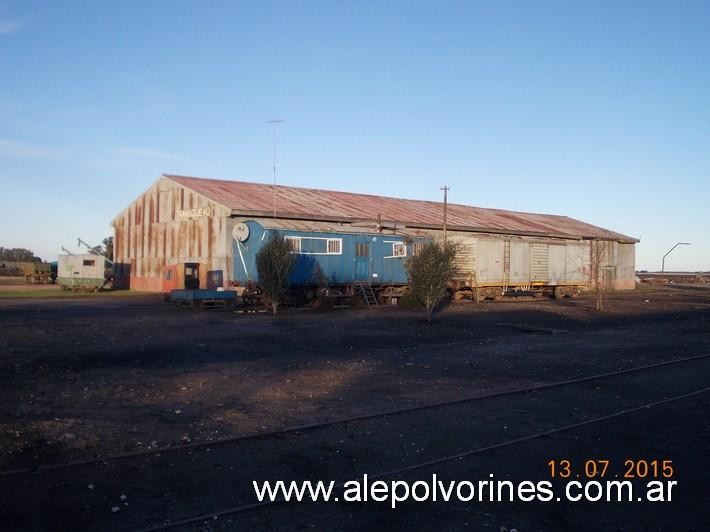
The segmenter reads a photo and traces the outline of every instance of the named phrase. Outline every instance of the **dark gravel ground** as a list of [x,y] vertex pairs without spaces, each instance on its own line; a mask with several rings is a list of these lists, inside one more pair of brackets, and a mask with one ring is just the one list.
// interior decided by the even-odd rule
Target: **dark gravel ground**
[[[129,451],[266,431],[299,424],[458,398],[582,376],[710,352],[710,290],[702,287],[645,287],[638,291],[612,294],[606,314],[594,313],[591,298],[449,305],[428,325],[421,313],[394,308],[356,309],[337,311],[290,310],[279,316],[184,311],[149,297],[0,300],[0,452],[3,471]],[[69,529],[128,530],[252,502],[251,480],[283,479],[348,480],[523,436],[709,386],[710,361],[697,361],[596,382],[347,424],[301,434],[276,437],[56,471],[0,477],[0,521],[8,529]],[[616,419],[397,476],[405,480],[430,479],[433,472],[443,479],[476,481],[487,478],[547,480],[547,461],[566,457],[578,465],[589,459],[608,459],[619,474],[626,459],[672,459],[679,485],[671,503],[406,503],[394,511],[379,503],[275,505],[198,525],[195,529],[447,529],[498,530],[501,525],[526,530],[705,530],[708,459],[708,395],[701,395]]]

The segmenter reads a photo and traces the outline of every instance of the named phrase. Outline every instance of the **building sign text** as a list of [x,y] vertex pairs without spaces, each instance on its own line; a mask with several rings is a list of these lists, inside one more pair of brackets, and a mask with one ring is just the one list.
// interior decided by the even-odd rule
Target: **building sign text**
[[178,209],[176,212],[178,218],[192,218],[209,217],[213,215],[213,208],[209,207],[194,208],[188,209]]

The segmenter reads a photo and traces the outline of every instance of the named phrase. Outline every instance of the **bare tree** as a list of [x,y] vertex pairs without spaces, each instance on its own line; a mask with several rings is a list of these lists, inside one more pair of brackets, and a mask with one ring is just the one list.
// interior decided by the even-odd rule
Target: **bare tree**
[[418,254],[409,258],[405,265],[409,280],[409,288],[418,302],[426,308],[428,321],[431,321],[433,312],[438,303],[446,296],[447,288],[456,271],[454,262],[457,250],[456,244],[449,242],[431,242],[424,245]]
[[602,312],[607,308],[608,284],[609,280],[607,266],[609,258],[609,247],[611,243],[604,241],[592,240],[590,243],[590,287],[593,291],[595,295],[595,307],[597,311]]
[[256,265],[259,283],[270,303],[274,314],[276,314],[278,305],[282,303],[288,289],[288,277],[295,263],[295,258],[291,252],[290,244],[280,235],[274,234],[270,240],[262,247],[256,255]]

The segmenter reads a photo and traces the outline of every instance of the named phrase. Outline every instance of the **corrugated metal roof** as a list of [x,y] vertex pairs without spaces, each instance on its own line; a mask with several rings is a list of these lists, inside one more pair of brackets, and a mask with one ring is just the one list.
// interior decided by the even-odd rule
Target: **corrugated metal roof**
[[376,222],[366,223],[362,222],[353,224],[348,222],[344,223],[292,219],[256,218],[249,218],[258,222],[266,229],[291,230],[296,231],[330,233],[373,234],[405,235],[413,237],[431,237],[433,232],[429,230],[414,228],[407,228],[403,225],[397,226],[384,226],[380,232]]
[[[257,183],[200,178],[165,174],[165,177],[206,197],[230,209],[234,215],[264,217],[272,215],[274,204],[274,188],[276,192],[276,205],[277,217],[311,220],[340,221],[377,220],[379,215],[384,223],[426,228],[440,228],[442,224],[442,203],[438,202],[387,197],[373,195]],[[460,230],[582,238],[594,238],[637,243],[636,239],[564,216],[529,213],[484,208],[455,204],[448,204],[447,224],[450,230]]]

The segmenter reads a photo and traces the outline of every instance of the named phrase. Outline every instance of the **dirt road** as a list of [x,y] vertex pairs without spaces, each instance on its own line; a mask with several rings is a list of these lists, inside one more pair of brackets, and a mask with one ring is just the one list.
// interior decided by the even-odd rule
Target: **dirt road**
[[[274,430],[295,425],[448,400],[590,375],[710,352],[710,289],[674,286],[612,294],[607,314],[595,314],[591,298],[449,305],[430,326],[421,313],[394,308],[352,309],[334,311],[290,310],[279,316],[182,311],[153,298],[0,299],[0,374],[4,383],[0,408],[2,467],[4,471]],[[334,427],[313,433],[265,439],[155,457],[0,478],[0,487],[6,495],[0,518],[17,529],[38,529],[59,521],[69,529],[137,529],[175,519],[254,502],[250,481],[269,478],[341,480],[366,472],[375,473],[522,436],[690,392],[710,385],[710,363],[695,362],[543,393],[485,401],[389,419]],[[408,474],[411,480],[437,475],[460,480],[494,476],[538,480],[544,477],[548,460],[568,456],[580,464],[591,458],[608,457],[619,469],[624,460],[668,456],[677,466],[680,491],[674,502],[603,505],[495,503],[410,503],[395,511],[378,504],[289,504],[222,518],[197,528],[360,529],[366,527],[496,530],[503,525],[521,530],[624,529],[693,530],[705,523],[700,504],[708,461],[708,395],[700,395],[618,419],[530,441]]]

